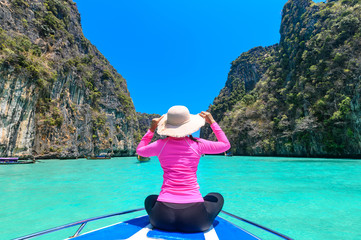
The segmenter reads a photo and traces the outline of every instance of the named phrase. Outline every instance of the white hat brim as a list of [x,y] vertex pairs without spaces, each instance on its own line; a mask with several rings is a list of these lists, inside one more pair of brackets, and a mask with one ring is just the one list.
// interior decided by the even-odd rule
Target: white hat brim
[[159,135],[175,137],[184,137],[193,133],[197,131],[203,126],[205,125],[205,119],[198,115],[196,115],[190,114],[190,120],[182,125],[176,126],[168,124],[167,123],[167,114],[165,114],[162,120],[159,122],[157,132]]

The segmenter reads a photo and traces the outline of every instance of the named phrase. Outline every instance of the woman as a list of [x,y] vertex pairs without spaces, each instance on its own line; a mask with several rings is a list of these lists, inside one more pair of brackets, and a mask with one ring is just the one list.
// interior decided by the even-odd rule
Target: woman
[[[224,152],[230,148],[230,144],[227,138],[210,113],[206,112],[202,112],[198,115],[192,115],[186,107],[182,106],[173,106],[166,114],[159,118],[153,119],[151,126],[147,133],[143,137],[137,148],[137,153],[142,156],[146,157],[157,156],[164,171],[162,189],[159,195],[151,195],[146,198],[145,203],[145,208],[150,218],[150,223],[157,228],[169,231],[194,232],[205,231],[211,226],[215,218],[222,209],[224,200],[221,194],[217,193],[210,193],[203,198],[199,190],[196,173],[200,157],[204,154],[212,154]],[[198,138],[193,138],[190,134],[194,133],[205,124],[205,122],[209,123],[217,138],[218,142],[209,141]],[[158,134],[167,136],[167,138],[159,140],[151,144],[149,144],[157,127]]]

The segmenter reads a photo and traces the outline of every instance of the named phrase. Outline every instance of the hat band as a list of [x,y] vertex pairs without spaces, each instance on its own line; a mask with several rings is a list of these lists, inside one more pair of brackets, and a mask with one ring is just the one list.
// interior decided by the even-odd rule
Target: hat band
[[181,126],[191,121],[191,118],[190,118],[185,121],[179,124],[175,125],[168,123],[168,119],[166,124],[172,126]]

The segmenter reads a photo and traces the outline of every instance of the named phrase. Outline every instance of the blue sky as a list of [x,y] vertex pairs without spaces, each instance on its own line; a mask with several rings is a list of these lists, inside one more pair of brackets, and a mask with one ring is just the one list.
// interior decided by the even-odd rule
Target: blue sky
[[259,0],[255,1],[233,0],[156,0],[152,1],[146,0],[129,1],[121,0],[74,0],[77,4],[80,13],[84,34],[102,53],[127,81],[129,90],[137,111],[142,112],[164,114],[172,105],[186,105],[193,114],[197,113],[208,108],[225,84],[230,67],[230,63],[238,57],[241,53],[258,46],[268,46],[279,42],[279,31],[281,19],[281,11],[287,0]]

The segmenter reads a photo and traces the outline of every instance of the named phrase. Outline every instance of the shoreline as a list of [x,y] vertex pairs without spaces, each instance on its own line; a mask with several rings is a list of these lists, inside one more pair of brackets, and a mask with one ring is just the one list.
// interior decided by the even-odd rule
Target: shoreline
[[[267,157],[271,158],[271,157],[275,158],[279,157],[280,158],[305,158],[318,159],[316,158],[325,159],[344,159],[361,160],[361,155],[350,155],[344,156],[322,155],[313,156],[297,155],[265,155],[267,154],[259,155],[239,155],[235,154],[232,156],[226,156],[229,157]],[[88,157],[86,156],[76,156],[78,157],[72,156],[67,157],[51,156],[47,155],[48,156],[2,156],[4,157],[18,157],[20,161],[21,160],[68,160],[85,159]],[[137,157],[138,156],[134,154],[135,155],[127,155],[113,156],[109,156],[112,158],[135,157]],[[211,155],[205,155],[208,156],[225,156],[222,154],[213,154]],[[103,159],[98,159],[101,160]]]

